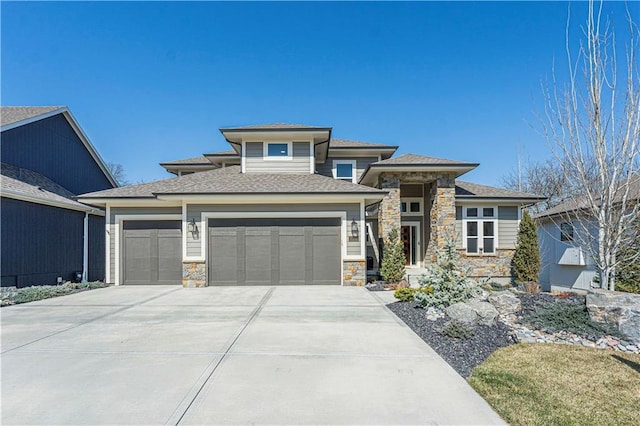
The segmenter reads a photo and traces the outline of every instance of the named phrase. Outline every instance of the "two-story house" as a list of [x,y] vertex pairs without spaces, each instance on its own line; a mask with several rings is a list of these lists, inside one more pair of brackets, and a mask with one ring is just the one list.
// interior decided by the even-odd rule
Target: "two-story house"
[[457,181],[458,177],[475,168],[478,164],[409,154],[393,157],[398,146],[352,141],[332,138],[332,128],[285,124],[271,124],[220,129],[231,150],[161,164],[177,177],[169,179],[85,194],[79,198],[83,202],[106,208],[107,232],[107,281],[119,284],[181,283],[185,286],[320,284],[362,285],[376,273],[382,255],[380,247],[391,229],[398,228],[403,241],[409,270],[417,272],[435,258],[436,249],[444,247],[448,238],[455,238],[464,260],[476,275],[509,278],[521,207],[539,200],[539,196]]
[[91,280],[103,280],[105,260],[105,211],[76,202],[76,194],[117,187],[116,182],[98,153],[67,107],[22,107],[0,107],[1,166],[0,171],[1,285],[22,287],[76,279]]

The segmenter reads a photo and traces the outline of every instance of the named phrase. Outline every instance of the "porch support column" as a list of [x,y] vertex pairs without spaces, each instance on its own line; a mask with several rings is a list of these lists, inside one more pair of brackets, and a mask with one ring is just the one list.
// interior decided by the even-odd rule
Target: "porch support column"
[[390,231],[395,228],[400,232],[401,222],[400,199],[400,179],[398,175],[386,173],[382,173],[379,179],[379,188],[390,191],[383,199],[380,204],[378,216],[378,234],[382,239],[384,244],[386,244]]
[[430,213],[430,239],[427,251],[427,258],[433,262],[437,262],[437,251],[445,247],[449,239],[455,241],[455,175],[449,176],[438,176],[432,185],[430,197],[433,201]]

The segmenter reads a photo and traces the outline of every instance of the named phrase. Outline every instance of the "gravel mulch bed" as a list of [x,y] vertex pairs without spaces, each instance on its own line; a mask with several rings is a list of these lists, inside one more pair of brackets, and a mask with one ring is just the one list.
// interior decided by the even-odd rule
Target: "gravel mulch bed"
[[459,339],[446,336],[441,331],[449,319],[441,318],[434,321],[426,319],[426,310],[422,309],[414,302],[396,302],[386,306],[402,320],[464,378],[468,378],[475,367],[480,364],[493,352],[498,349],[515,343],[508,325],[498,322],[494,327],[477,326],[473,336],[466,339]]

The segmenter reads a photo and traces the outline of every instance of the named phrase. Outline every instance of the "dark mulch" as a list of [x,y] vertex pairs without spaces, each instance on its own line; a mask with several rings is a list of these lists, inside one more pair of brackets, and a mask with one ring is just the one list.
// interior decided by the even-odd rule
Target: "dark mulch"
[[493,352],[498,349],[516,343],[511,336],[509,327],[499,322],[494,327],[481,326],[477,327],[473,336],[466,339],[459,339],[448,337],[441,332],[448,320],[446,317],[435,321],[426,320],[426,310],[422,309],[414,302],[396,302],[386,306],[403,321],[463,377],[468,378],[475,367],[480,364]]

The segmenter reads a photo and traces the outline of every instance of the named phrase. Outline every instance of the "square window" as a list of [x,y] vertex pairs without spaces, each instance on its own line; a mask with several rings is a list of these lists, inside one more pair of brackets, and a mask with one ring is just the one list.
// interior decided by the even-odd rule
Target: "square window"
[[483,241],[483,248],[485,253],[494,253],[494,239],[492,238],[484,238]]
[[286,157],[289,155],[288,148],[288,144],[284,143],[269,143],[267,149],[267,155],[270,157]]
[[478,253],[478,243],[477,238],[468,238],[467,241],[467,252],[470,253]]
[[410,202],[410,212],[420,212],[420,203],[418,202]]
[[341,179],[352,180],[353,178],[353,165],[351,164],[343,163],[339,163],[337,164],[336,165],[336,178]]
[[570,223],[561,223],[560,226],[560,230],[561,234],[560,236],[560,240],[564,242],[573,241],[574,239],[574,229],[572,224]]
[[470,217],[478,217],[478,209],[476,208],[467,208],[467,216]]
[[494,215],[494,208],[483,208],[483,217],[493,217]]

